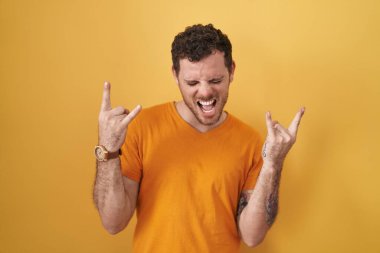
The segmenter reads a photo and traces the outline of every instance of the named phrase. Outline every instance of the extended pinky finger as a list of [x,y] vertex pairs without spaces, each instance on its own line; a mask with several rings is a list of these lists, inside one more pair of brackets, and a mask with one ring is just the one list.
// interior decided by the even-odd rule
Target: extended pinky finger
[[273,137],[274,135],[274,127],[273,129],[274,122],[272,121],[271,114],[270,112],[266,112],[266,116],[265,114],[266,120],[266,124],[267,128],[268,136]]
[[141,110],[142,109],[141,105],[137,105],[122,121],[122,124],[126,126],[134,119]]

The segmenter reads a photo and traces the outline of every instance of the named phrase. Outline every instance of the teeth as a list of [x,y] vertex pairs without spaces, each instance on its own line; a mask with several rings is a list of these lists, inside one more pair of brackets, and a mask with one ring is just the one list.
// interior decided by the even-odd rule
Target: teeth
[[212,105],[213,104],[215,100],[210,100],[208,101],[199,101],[200,104],[204,106]]

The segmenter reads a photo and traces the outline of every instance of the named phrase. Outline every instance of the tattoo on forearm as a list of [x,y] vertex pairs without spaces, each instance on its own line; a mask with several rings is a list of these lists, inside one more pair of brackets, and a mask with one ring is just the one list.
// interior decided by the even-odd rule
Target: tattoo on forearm
[[279,186],[281,174],[281,170],[278,170],[274,176],[273,187],[272,191],[269,196],[267,200],[266,207],[267,216],[266,221],[269,226],[271,226],[274,222],[278,212],[278,198]]
[[237,215],[237,220],[238,220],[243,210],[247,205],[251,194],[253,192],[251,191],[243,191],[241,194],[241,195],[238,206]]
[[248,202],[246,198],[246,196],[247,195],[243,194],[240,199],[239,202],[238,206],[237,217],[239,217],[244,208],[247,206]]
[[262,152],[263,157],[266,157],[266,144],[267,144],[265,141],[264,146]]

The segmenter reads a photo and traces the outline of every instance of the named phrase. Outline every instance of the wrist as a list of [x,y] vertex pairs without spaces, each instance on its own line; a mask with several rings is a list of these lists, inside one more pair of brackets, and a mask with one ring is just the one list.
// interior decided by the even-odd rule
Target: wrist
[[96,145],[94,151],[96,159],[101,162],[105,162],[110,160],[112,159],[119,158],[119,155],[121,155],[121,151],[120,149],[116,151],[112,152],[108,151],[106,147],[102,145],[98,145],[97,147]]
[[264,160],[263,163],[263,168],[265,168],[267,170],[271,170],[275,171],[282,170],[283,165],[283,161],[272,161]]
[[107,139],[101,138],[99,136],[98,143],[97,145],[100,146],[104,147],[107,151],[112,153],[117,152],[120,148],[111,143],[110,143],[109,139],[107,142]]

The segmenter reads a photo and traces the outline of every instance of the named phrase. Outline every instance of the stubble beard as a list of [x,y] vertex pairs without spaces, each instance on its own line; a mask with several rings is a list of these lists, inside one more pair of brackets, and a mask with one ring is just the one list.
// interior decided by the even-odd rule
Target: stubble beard
[[[204,121],[200,115],[198,110],[201,110],[197,103],[195,102],[194,104],[192,100],[190,102],[185,99],[183,99],[183,100],[186,105],[191,111],[199,123],[206,126],[211,126],[217,124],[220,120],[222,116],[224,111],[224,107],[227,102],[228,98],[228,92],[227,95],[223,98],[220,101],[221,105],[220,109],[217,113],[215,120],[208,122]],[[218,104],[218,100],[217,98],[217,102]]]

